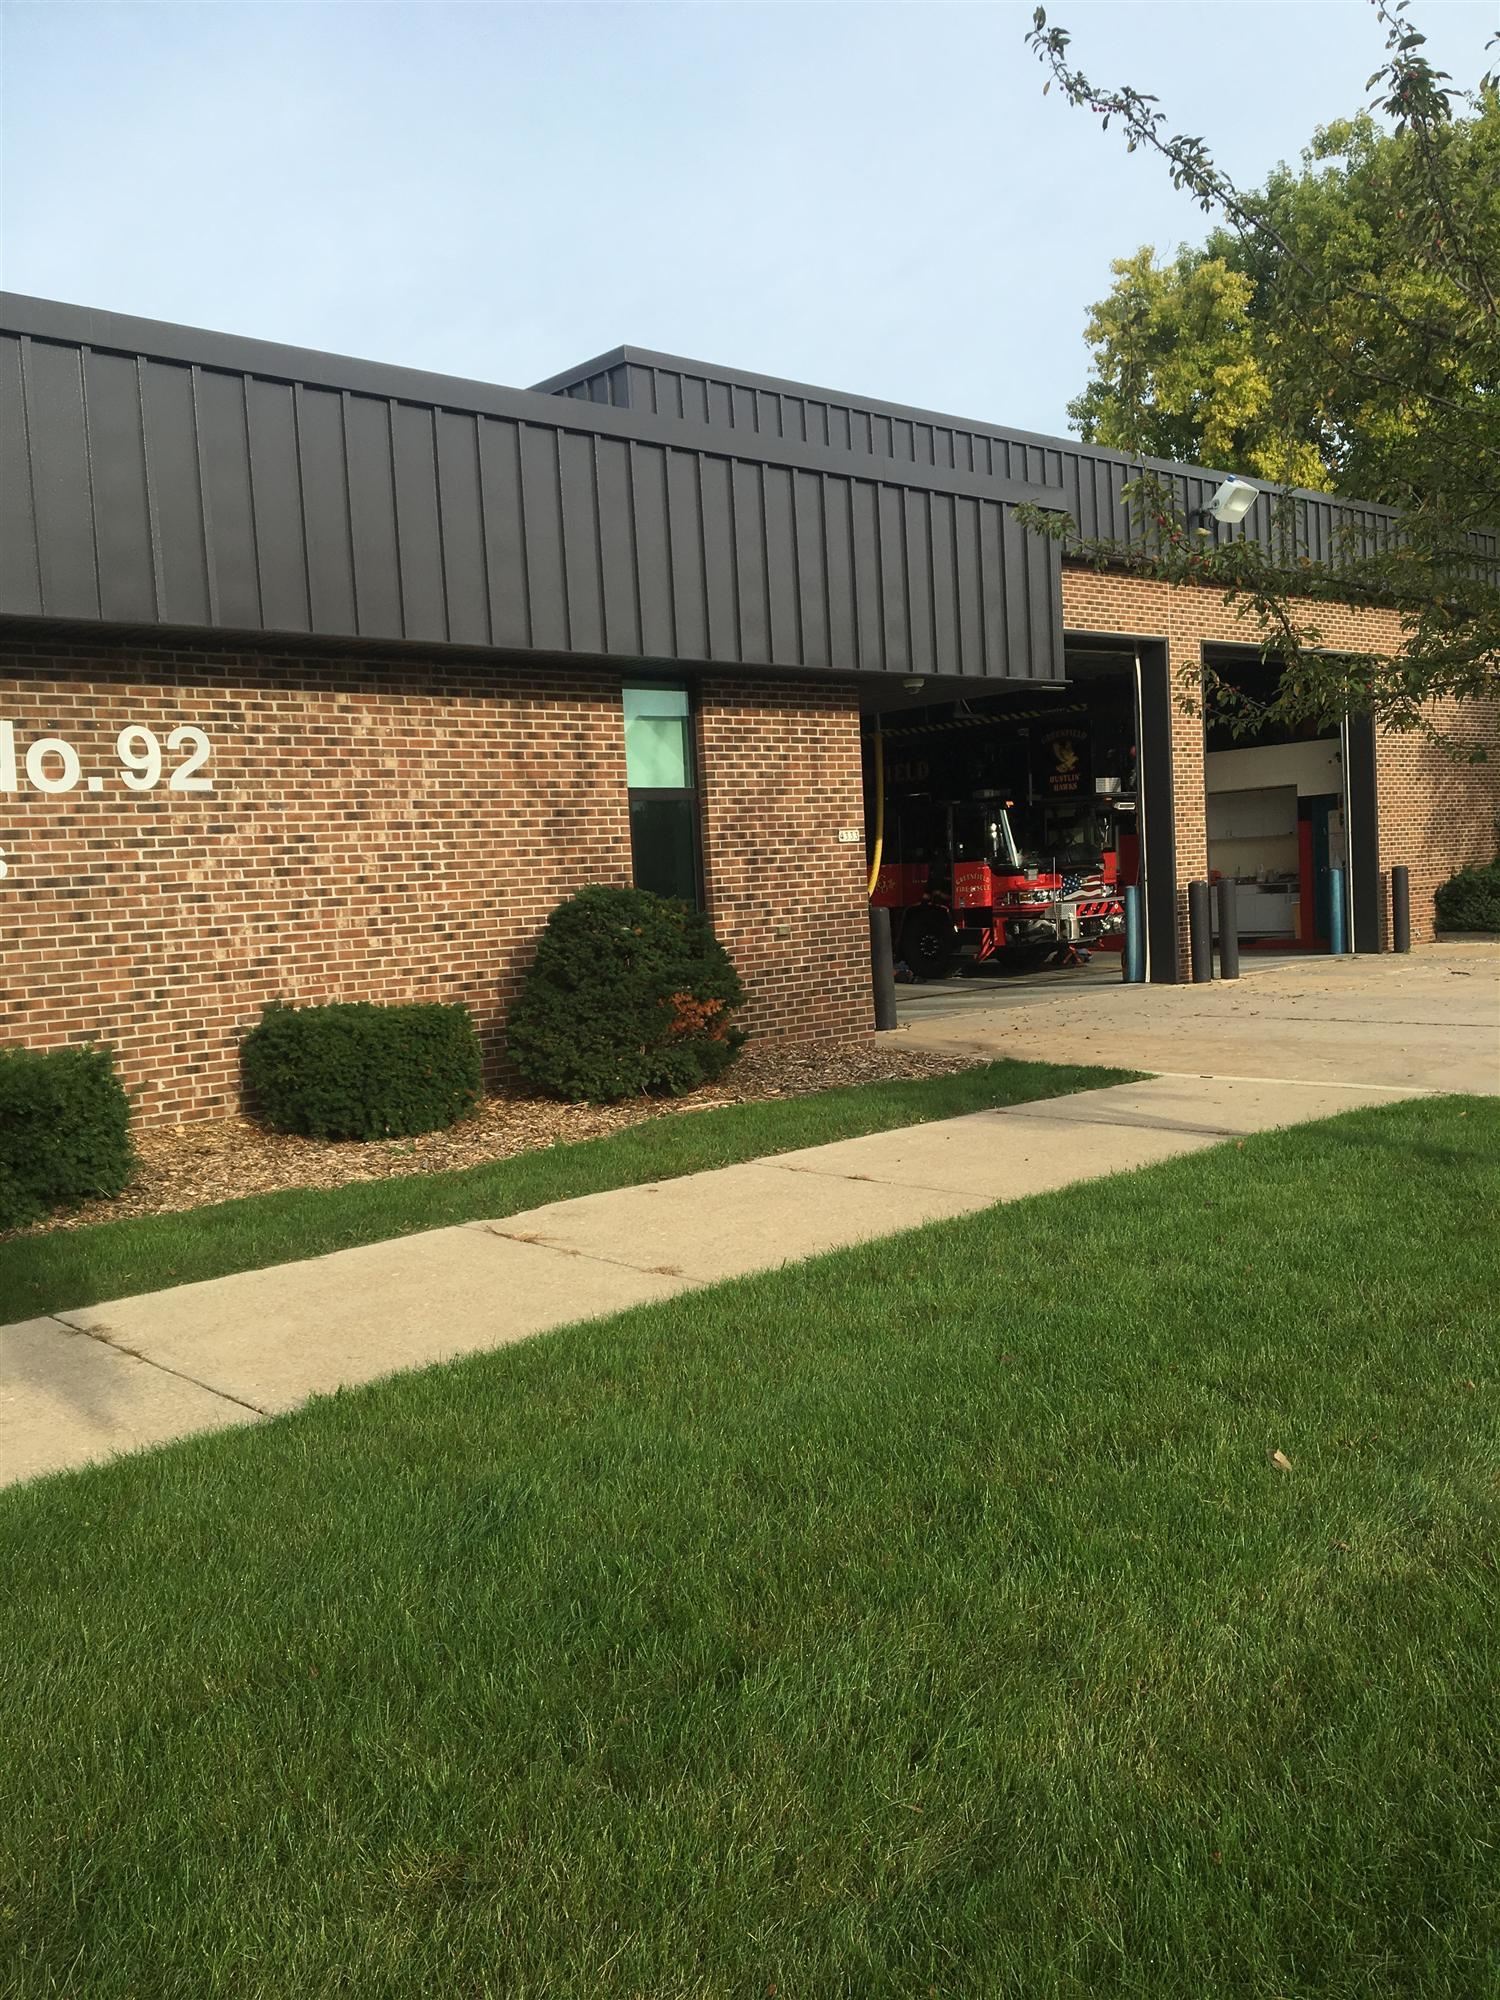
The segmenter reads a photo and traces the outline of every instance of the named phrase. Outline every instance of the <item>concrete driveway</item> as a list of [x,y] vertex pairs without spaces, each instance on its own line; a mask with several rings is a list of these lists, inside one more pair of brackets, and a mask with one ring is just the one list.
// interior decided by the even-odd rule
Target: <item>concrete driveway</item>
[[1240,980],[1196,986],[1124,986],[1116,959],[1101,953],[1089,968],[1014,979],[972,978],[901,990],[897,1034],[922,1047],[1043,1060],[1122,1065],[1162,1074],[1357,1083],[1374,1088],[1500,1093],[1500,944],[1467,942],[1426,946],[1409,956],[1280,958],[1259,963],[1247,952]]

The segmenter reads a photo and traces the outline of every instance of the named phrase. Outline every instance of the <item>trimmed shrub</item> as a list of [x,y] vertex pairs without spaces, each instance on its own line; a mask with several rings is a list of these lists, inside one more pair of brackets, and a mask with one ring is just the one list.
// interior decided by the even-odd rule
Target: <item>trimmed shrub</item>
[[1488,864],[1466,867],[1436,891],[1435,904],[1439,928],[1448,931],[1500,933],[1500,860]]
[[86,1198],[117,1195],[127,1184],[134,1164],[129,1139],[130,1106],[110,1049],[76,1046],[44,1051],[13,1045],[0,1047],[0,1227],[8,1228],[39,1220],[61,1206],[75,1206]]
[[253,1114],[272,1129],[314,1138],[368,1140],[419,1134],[449,1126],[473,1112],[481,1096],[482,1068],[479,1043],[467,1009],[457,1005],[338,1003],[308,1007],[270,1006],[242,1044],[242,1073]]
[[641,891],[597,886],[583,889],[553,912],[507,1026],[508,1051],[523,1078],[561,1099],[606,1102],[641,1093],[682,1094],[718,1077],[737,1056],[746,1036],[729,1018],[745,997],[741,983],[707,919],[688,905]]

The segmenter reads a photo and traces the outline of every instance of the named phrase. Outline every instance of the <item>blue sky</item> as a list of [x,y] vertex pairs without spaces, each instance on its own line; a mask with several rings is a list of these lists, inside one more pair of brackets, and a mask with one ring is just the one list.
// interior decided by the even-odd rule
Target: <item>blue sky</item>
[[[653,4],[363,4],[95,4],[85,0],[5,5],[0,277],[13,290],[520,385],[625,341],[1048,432],[1087,376],[1082,327],[1114,256],[1201,235],[1204,220],[1156,167],[1051,95],[1023,42],[1031,5],[867,4]],[[1366,0],[1052,0],[1086,70],[1156,92],[1175,127],[1208,135],[1231,170],[1249,182],[1298,150],[1316,124],[1358,108],[1383,47]],[[1496,19],[1494,0],[1416,0],[1440,65],[1472,82]]]

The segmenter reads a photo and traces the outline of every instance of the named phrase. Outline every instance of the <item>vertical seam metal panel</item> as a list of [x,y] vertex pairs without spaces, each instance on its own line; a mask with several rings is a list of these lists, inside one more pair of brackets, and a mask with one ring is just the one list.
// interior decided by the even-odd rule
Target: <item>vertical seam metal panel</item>
[[394,550],[394,560],[391,566],[394,578],[396,621],[401,637],[412,637],[407,612],[407,591],[401,556],[401,505],[397,464],[396,415],[397,404],[395,398],[386,398],[384,402],[386,448],[389,468],[389,490]]
[[519,427],[500,419],[476,416],[476,445],[484,528],[481,546],[487,619],[492,643],[504,643],[502,613],[508,612],[499,565],[510,537],[502,540],[508,512],[497,505],[492,511],[491,497],[503,475],[498,459],[505,456],[504,474],[513,489],[513,502],[507,517],[515,542],[516,608],[519,612],[518,643],[528,649],[534,644],[528,575]]
[[[245,418],[252,522],[255,539],[257,579],[263,614],[274,629],[311,629],[311,612],[306,573],[306,535],[296,430],[296,408],[293,388],[247,375]],[[267,417],[252,422],[251,386],[261,391],[260,408],[285,408],[287,429],[282,442],[291,442],[292,493],[277,496],[266,461]],[[265,559],[270,520],[295,508],[296,523],[289,533],[283,521],[281,534],[295,546],[289,560],[279,565]],[[289,613],[286,622],[264,609],[279,592],[283,603],[293,594],[307,615],[300,621]],[[294,550],[301,548],[300,564]]]
[[26,360],[30,342],[29,336],[16,336],[16,391],[18,395],[20,432],[33,569],[35,577],[35,601],[38,612],[46,613],[40,530],[32,447],[32,430],[27,382]]
[[635,628],[640,650],[645,653],[646,621],[643,600],[643,567],[638,536],[638,522],[642,505],[637,476],[637,443],[628,439],[624,444],[628,527],[631,550],[631,579],[634,603]]
[[290,388],[294,468],[296,477],[299,522],[303,564],[303,585],[306,597],[309,631],[315,628],[313,601],[311,548],[307,515],[307,496],[302,437],[302,393],[300,385],[294,384]]
[[265,593],[261,567],[260,540],[255,501],[254,455],[251,434],[248,376],[241,372],[237,377],[245,442],[245,466],[249,511],[248,526],[250,541],[251,566],[260,620],[265,621]]
[[[84,615],[79,604],[92,599],[95,616],[99,615],[98,577],[82,390],[82,356],[80,348],[65,349],[44,341],[39,349],[28,342],[22,358],[23,393],[34,416],[30,425],[32,486],[39,566],[39,588],[45,615]],[[71,396],[65,395],[70,415],[76,409],[78,459],[73,471],[81,475],[81,488],[74,496],[74,512],[86,525],[85,561],[70,578],[63,564],[80,550],[69,547],[67,531],[49,532],[58,515],[67,511],[65,477],[47,481],[42,452],[36,448],[46,440],[39,375],[39,354],[61,355],[72,384]],[[59,476],[68,470],[59,458]]]
[[134,359],[135,390],[142,445],[142,457],[155,615],[159,621],[165,618],[165,581],[161,541],[152,470],[151,438],[146,418],[145,395],[145,373],[148,362],[138,354]]
[[199,503],[205,558],[205,574],[210,624],[220,624],[218,584],[213,556],[211,505],[204,474],[202,432],[199,391],[201,369],[195,364],[189,368],[190,400]]
[[[976,440],[946,425],[839,404],[833,414],[861,465],[824,471],[760,459],[755,436],[816,435],[827,410],[716,378],[702,383],[706,406],[732,416],[741,436],[723,449],[622,436],[582,423],[450,411],[446,405],[188,361],[154,362],[135,356],[132,402],[147,525],[141,547],[110,558],[128,590],[137,587],[165,622],[196,623],[199,578],[210,625],[295,624],[342,635],[508,645],[522,635],[533,649],[632,654],[686,644],[690,594],[676,574],[696,527],[707,628],[698,657],[725,664],[830,665],[836,670],[965,676],[1026,671],[1020,623],[1034,646],[1035,672],[1048,668],[1055,583],[1049,563],[1001,504],[974,497],[971,508],[911,477],[912,463],[955,472]],[[91,564],[76,563],[76,580],[104,607],[99,451],[113,452],[127,481],[129,440],[113,402],[95,409],[86,345],[74,345]],[[80,548],[86,536],[73,490],[58,521]],[[658,376],[638,369],[618,392],[655,398]],[[993,634],[995,587],[1015,592],[1003,632]],[[1005,548],[997,584],[985,574],[985,541]],[[274,515],[297,514],[271,534]],[[38,547],[38,595],[47,602]]]
[[85,348],[82,355],[93,473],[92,504],[101,618],[136,622],[156,615],[150,549],[150,529],[138,395],[138,369],[131,356]]
[[99,530],[90,424],[87,370],[87,359],[93,350],[87,346],[78,349],[78,375],[84,451],[84,461],[87,484],[87,499],[93,559],[94,593],[100,616],[103,617],[103,580],[99,546]]

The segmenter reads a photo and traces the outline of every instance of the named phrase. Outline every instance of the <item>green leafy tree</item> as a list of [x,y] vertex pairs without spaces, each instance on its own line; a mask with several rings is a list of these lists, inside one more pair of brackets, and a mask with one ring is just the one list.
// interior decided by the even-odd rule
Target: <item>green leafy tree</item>
[[[1149,249],[1115,265],[1116,285],[1091,316],[1094,377],[1070,411],[1086,437],[1136,453],[1202,462],[1257,476],[1288,488],[1274,548],[1241,538],[1210,540],[1174,515],[1160,482],[1138,481],[1129,539],[1083,547],[1100,562],[1125,561],[1171,580],[1215,583],[1258,614],[1268,654],[1289,663],[1274,708],[1288,722],[1369,706],[1388,726],[1433,731],[1432,700],[1495,694],[1500,668],[1500,107],[1494,75],[1461,92],[1429,62],[1404,0],[1371,0],[1386,33],[1386,60],[1370,80],[1384,123],[1367,111],[1321,129],[1300,162],[1246,193],[1218,167],[1204,138],[1170,133],[1154,98],[1129,86],[1102,89],[1072,63],[1069,36],[1037,9],[1028,39],[1066,98],[1123,127],[1128,150],[1151,150],[1217,224],[1205,243],[1160,266]],[[1398,509],[1399,532],[1374,538],[1352,525],[1330,561],[1311,561],[1297,548],[1288,489],[1300,484]],[[1322,650],[1315,614],[1319,599],[1389,604],[1401,613],[1405,642],[1388,656],[1340,659]]]
[[1329,477],[1327,464],[1312,439],[1290,435],[1275,410],[1269,371],[1255,319],[1256,289],[1253,280],[1224,255],[1182,248],[1172,263],[1159,266],[1151,247],[1112,264],[1116,282],[1109,296],[1093,308],[1087,330],[1095,373],[1084,392],[1069,405],[1069,415],[1086,441],[1175,461],[1221,466],[1288,485],[1322,487]]

